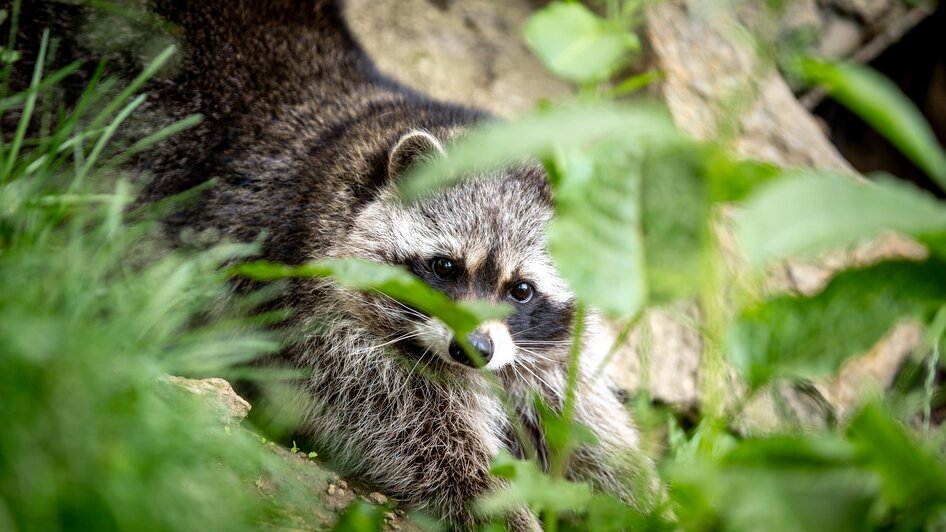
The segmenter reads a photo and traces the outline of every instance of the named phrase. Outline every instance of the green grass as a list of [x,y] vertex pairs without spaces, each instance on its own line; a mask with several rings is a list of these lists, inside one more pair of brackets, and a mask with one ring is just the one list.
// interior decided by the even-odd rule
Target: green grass
[[[36,102],[54,85],[44,84],[39,67],[31,91],[0,95],[0,102],[13,102],[23,117],[0,151],[0,397],[0,530],[254,530],[265,524],[302,526],[316,521],[309,487],[295,483],[297,476],[257,435],[222,421],[221,407],[165,381],[166,374],[191,376],[226,375],[229,368],[278,349],[279,340],[246,315],[262,297],[240,298],[230,296],[223,263],[253,251],[250,246],[220,245],[204,252],[185,255],[165,250],[154,219],[128,215],[134,190],[125,177],[101,170],[103,161],[129,154],[115,152],[109,140],[140,100],[131,90],[97,92],[92,86],[75,113],[55,122]],[[33,128],[39,121],[58,124],[45,134]],[[261,478],[269,479],[267,494],[256,486]],[[71,66],[64,74],[51,73],[58,80],[76,70]],[[152,64],[156,67],[168,57],[165,53]],[[220,302],[225,298],[232,300],[223,311]],[[146,140],[131,149],[146,149]]]

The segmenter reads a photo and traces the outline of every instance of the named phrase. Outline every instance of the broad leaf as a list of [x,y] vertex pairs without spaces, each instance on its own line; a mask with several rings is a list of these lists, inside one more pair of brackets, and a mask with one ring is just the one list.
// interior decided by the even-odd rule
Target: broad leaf
[[553,73],[568,80],[582,82],[605,79],[627,60],[630,52],[639,49],[640,43],[635,35],[597,16],[580,3],[554,2],[532,14],[525,27],[524,36],[528,45]]
[[695,463],[677,464],[669,469],[680,518],[679,528],[687,530],[703,530],[710,529],[739,531],[770,530],[808,531],[813,530],[865,530],[868,523],[869,513],[878,491],[873,475],[858,465],[853,447],[843,440],[830,438],[779,437],[770,439],[748,440],[739,444],[718,462],[703,460]]
[[332,530],[342,532],[379,532],[385,529],[385,519],[388,509],[383,507],[370,504],[360,499],[357,499],[349,505],[341,515]]
[[830,63],[809,59],[800,62],[800,71],[808,82],[825,87],[834,98],[857,114],[900,149],[903,153],[935,180],[942,189],[946,190],[946,158],[933,132],[917,108],[899,89],[894,83],[870,68],[848,63]]
[[919,263],[903,261],[882,263],[868,268],[843,272],[833,279],[823,291],[813,297],[780,296],[744,310],[730,331],[728,338],[729,351],[735,365],[746,377],[752,386],[758,386],[777,375],[819,376],[834,373],[847,358],[864,352],[877,342],[897,320],[907,317],[924,318],[946,302],[946,264],[938,261]]
[[940,506],[946,504],[946,463],[940,458],[919,447],[900,424],[893,419],[879,406],[870,404],[852,420],[848,429],[849,435],[865,458],[869,467],[875,470],[880,476],[887,501],[897,506],[908,508],[911,513],[930,513]]
[[539,513],[547,510],[557,512],[584,510],[592,499],[591,485],[552,478],[540,471],[536,462],[515,459],[505,451],[500,451],[499,455],[495,458],[490,473],[508,480],[507,484],[498,490],[488,494],[476,502],[476,507],[479,512],[488,516],[498,515],[513,509],[526,506]]
[[645,247],[646,279],[651,303],[661,303],[690,295],[696,291],[700,278],[700,259],[710,213],[710,206],[706,178],[706,155],[703,149],[694,143],[676,143],[649,151],[643,165],[642,210],[642,223]]
[[641,155],[607,142],[592,154],[578,154],[570,158],[556,190],[556,216],[548,228],[549,248],[557,267],[580,298],[612,316],[631,316],[641,309],[647,298],[645,281],[643,240],[640,225],[640,209]]
[[634,315],[643,305],[647,298],[640,219],[640,185],[642,166],[646,152],[657,144],[678,143],[682,138],[661,108],[648,106],[623,107],[603,106],[569,108],[535,115],[514,123],[489,125],[448,149],[448,156],[422,168],[403,185],[402,192],[407,199],[415,199],[435,187],[447,185],[467,174],[503,165],[531,156],[546,160],[563,157],[562,146],[589,146],[585,151],[570,147],[553,181],[557,214],[549,229],[550,251],[559,269],[582,300],[613,316]]
[[584,146],[608,138],[620,138],[624,146],[658,145],[683,138],[682,134],[676,129],[665,108],[654,105],[621,106],[608,104],[600,104],[592,106],[576,106],[535,113],[511,122],[487,124],[447,147],[448,156],[419,167],[406,176],[400,190],[402,197],[407,201],[414,201],[441,188],[457,182],[465,176],[491,170],[509,165],[528,157],[546,160],[554,156],[561,147]]
[[782,175],[782,170],[774,164],[758,161],[737,159],[722,149],[717,149],[710,152],[707,157],[707,178],[709,182],[712,202],[739,202],[743,201],[760,187],[773,181]]
[[294,277],[330,278],[346,288],[363,291],[375,290],[413,307],[431,316],[437,317],[461,337],[473,330],[483,321],[502,318],[510,311],[507,305],[494,306],[478,302],[454,302],[446,295],[432,288],[402,268],[391,265],[353,259],[329,259],[299,266],[288,266],[264,262],[250,263],[234,267],[231,273],[261,280],[271,280]]
[[[790,175],[762,188],[750,198],[738,220],[737,233],[750,264],[759,267],[770,261],[798,255],[808,255],[846,245],[851,245],[889,230],[916,237],[937,247],[936,238],[946,232],[946,209],[931,196],[910,185],[887,180],[872,184],[859,183],[845,177],[829,174],[798,173]],[[942,253],[944,248],[933,247],[933,251]]]

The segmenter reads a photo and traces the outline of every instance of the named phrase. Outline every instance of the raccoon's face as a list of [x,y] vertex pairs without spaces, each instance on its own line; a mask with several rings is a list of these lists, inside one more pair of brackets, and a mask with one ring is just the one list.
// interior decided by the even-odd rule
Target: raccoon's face
[[[522,166],[489,178],[466,181],[411,206],[401,202],[391,188],[359,212],[348,240],[336,248],[339,254],[403,266],[433,287],[455,300],[480,300],[509,304],[513,310],[504,320],[484,323],[466,339],[482,360],[471,360],[444,324],[380,294],[362,294],[355,312],[382,339],[416,356],[434,356],[451,365],[476,367],[485,362],[485,369],[496,370],[517,362],[538,366],[560,362],[568,351],[574,306],[573,297],[552,264],[546,246],[545,227],[552,214],[550,191],[542,168],[538,164]],[[390,157],[393,165],[401,164],[395,157],[406,142],[414,142],[409,148],[413,154],[442,149],[437,141],[427,133],[414,133],[404,136]],[[400,168],[389,168],[389,174],[396,174]]]

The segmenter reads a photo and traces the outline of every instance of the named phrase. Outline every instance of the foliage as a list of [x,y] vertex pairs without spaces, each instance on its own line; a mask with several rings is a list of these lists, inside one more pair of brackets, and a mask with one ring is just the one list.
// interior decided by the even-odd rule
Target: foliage
[[[233,305],[222,311],[218,306],[229,290],[220,266],[253,252],[251,246],[220,246],[191,255],[161,251],[153,221],[139,214],[127,220],[133,194],[128,181],[99,171],[103,159],[115,156],[107,139],[139,99],[97,90],[94,81],[82,99],[102,109],[96,116],[82,115],[81,108],[58,122],[56,128],[31,136],[33,118],[48,124],[51,111],[38,103],[47,88],[38,67],[30,94],[0,95],[2,102],[37,102],[23,107],[18,127],[0,150],[0,335],[0,530],[245,530],[267,523],[275,525],[306,522],[310,514],[301,486],[275,482],[271,497],[263,497],[253,482],[265,476],[290,479],[285,467],[254,434],[221,422],[222,408],[167,381],[166,375],[227,375],[228,368],[279,348],[279,338],[261,328],[267,320],[263,314],[251,321],[243,317],[262,297],[232,298]],[[76,70],[72,66],[46,79],[61,79]],[[166,54],[151,64],[159,67]]]
[[732,327],[729,347],[734,364],[742,371],[752,386],[762,385],[776,374],[810,377],[826,376],[836,372],[843,361],[868,350],[899,320],[907,318],[929,321],[946,300],[946,265],[937,259],[921,262],[891,261],[860,269],[853,269],[837,274],[821,292],[811,297],[782,295],[745,308]]
[[639,39],[619,23],[599,18],[580,3],[570,3],[554,2],[533,14],[524,30],[525,40],[552,72],[566,79],[578,82],[602,81],[628,60],[628,52],[640,49]]
[[853,64],[831,63],[807,58],[799,62],[798,67],[802,75],[809,83],[825,87],[833,97],[856,113],[886,137],[942,187],[946,189],[946,158],[931,129],[918,110],[898,89],[892,82],[871,69]]
[[[645,310],[682,298],[699,297],[704,322],[706,353],[718,348],[748,386],[735,386],[736,404],[707,407],[693,429],[683,430],[672,412],[649,412],[668,435],[661,471],[666,490],[650,508],[635,508],[563,476],[561,466],[578,445],[595,445],[594,435],[570,421],[580,343],[571,350],[568,398],[563,413],[540,407],[553,468],[500,454],[491,473],[506,480],[505,488],[480,500],[477,508],[500,526],[503,511],[526,504],[541,515],[548,529],[820,530],[935,529],[946,526],[946,431],[915,431],[920,409],[878,398],[840,426],[802,433],[784,422],[775,433],[760,437],[730,428],[741,406],[766,386],[778,397],[779,384],[833,374],[845,361],[867,349],[901,320],[911,319],[927,327],[927,348],[938,355],[946,322],[945,206],[932,195],[886,178],[868,184],[814,171],[787,170],[734,157],[726,147],[692,141],[676,129],[665,110],[653,103],[604,101],[658,77],[650,74],[609,87],[608,79],[629,63],[637,44],[632,32],[640,4],[608,1],[604,19],[576,3],[553,2],[536,13],[524,30],[527,43],[554,73],[583,84],[583,103],[548,107],[509,123],[487,125],[447,149],[450,155],[415,170],[400,191],[411,202],[470,175],[533,158],[546,165],[557,210],[548,232],[552,257],[577,294],[580,312],[593,307],[633,325]],[[217,412],[165,382],[163,374],[227,375],[236,365],[279,348],[279,338],[261,327],[279,316],[246,317],[265,296],[234,297],[225,287],[230,274],[268,280],[312,276],[356,290],[376,290],[441,319],[457,332],[471,331],[480,321],[502,316],[506,309],[450,300],[399,268],[350,260],[328,260],[294,267],[256,262],[229,266],[252,253],[252,246],[222,246],[190,255],[162,250],[147,215],[129,208],[133,188],[113,171],[120,162],[199,120],[194,116],[117,152],[110,141],[142,100],[136,90],[169,57],[162,53],[131,85],[115,91],[116,82],[95,75],[73,114],[61,116],[53,130],[33,134],[34,122],[53,123],[41,97],[76,70],[75,64],[45,76],[39,60],[30,90],[0,96],[0,111],[21,113],[16,129],[3,135],[0,186],[0,409],[0,529],[239,529],[286,524],[302,503],[289,482],[263,497],[252,484],[260,476],[291,480],[249,433],[221,426]],[[946,159],[914,108],[874,72],[811,60],[802,63],[804,73],[887,135],[942,186]],[[838,272],[823,289],[812,295],[758,294],[758,279],[781,261],[849,248],[889,231],[912,237],[928,252],[918,260],[891,259]],[[735,273],[726,269],[715,227],[725,204],[738,203],[736,242],[747,261]],[[379,530],[386,509],[358,502],[340,517],[336,529]],[[929,421],[938,357],[922,367],[924,420]],[[725,369],[707,378],[730,383]]]

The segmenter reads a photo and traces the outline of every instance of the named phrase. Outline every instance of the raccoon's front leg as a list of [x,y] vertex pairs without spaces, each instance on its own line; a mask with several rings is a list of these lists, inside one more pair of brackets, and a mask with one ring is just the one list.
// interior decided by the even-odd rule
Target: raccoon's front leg
[[[404,440],[414,451],[411,456],[405,456],[404,469],[413,475],[412,485],[402,492],[403,500],[411,505],[430,508],[435,513],[446,517],[457,528],[474,529],[478,523],[473,511],[476,500],[502,486],[503,480],[488,474],[492,461],[502,445],[499,436],[506,428],[507,422],[498,400],[489,392],[467,393],[450,390],[441,395],[426,395],[418,398],[423,404],[425,419],[419,419],[421,430],[403,434]],[[510,531],[540,531],[537,518],[529,510],[521,509],[511,513],[506,521]],[[391,471],[396,477],[404,474]]]
[[575,413],[575,420],[591,429],[598,438],[598,445],[581,447],[572,454],[569,464],[568,476],[575,480],[588,481],[598,488],[617,497],[640,511],[649,511],[654,508],[660,495],[660,485],[654,464],[639,448],[639,436],[625,408],[608,387],[604,379],[593,379],[589,376],[579,383]]
[[[457,382],[441,382],[437,376],[424,376],[403,363],[370,353],[361,359],[343,356],[356,349],[349,348],[338,357],[322,356],[313,361],[317,367],[308,387],[316,403],[305,428],[308,436],[337,461],[343,472],[365,481],[406,505],[424,510],[444,519],[457,528],[472,529],[478,523],[472,507],[477,499],[502,485],[502,480],[488,474],[492,460],[502,445],[501,439],[506,421],[500,403],[484,386],[477,386],[475,374]],[[524,510],[515,513],[507,522],[515,530],[538,530],[535,516]]]
[[[501,486],[503,481],[489,474],[491,462],[502,445],[498,436],[504,428],[505,420],[496,398],[485,394],[442,389],[421,383],[423,393],[413,395],[413,405],[404,405],[404,409],[414,411],[413,415],[394,415],[385,426],[404,428],[378,442],[366,442],[366,476],[389,491],[391,495],[412,506],[429,509],[434,514],[445,517],[455,528],[474,529],[478,523],[472,507],[476,500]],[[537,519],[528,510],[517,510],[506,519],[510,529],[518,531],[540,530]]]

